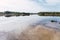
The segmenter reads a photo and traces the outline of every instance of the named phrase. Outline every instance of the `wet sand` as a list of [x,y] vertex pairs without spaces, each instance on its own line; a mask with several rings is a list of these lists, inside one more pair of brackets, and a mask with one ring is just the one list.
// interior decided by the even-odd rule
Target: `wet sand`
[[60,40],[60,32],[55,30],[56,29],[51,28],[47,28],[43,26],[39,25],[34,28],[28,30],[21,33],[19,37],[19,40]]

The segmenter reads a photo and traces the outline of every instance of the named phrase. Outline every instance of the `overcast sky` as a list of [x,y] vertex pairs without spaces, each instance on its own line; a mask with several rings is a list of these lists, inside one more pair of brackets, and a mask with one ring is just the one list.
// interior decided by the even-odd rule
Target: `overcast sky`
[[60,0],[0,0],[0,11],[12,11],[25,12],[33,12],[46,11],[60,11]]

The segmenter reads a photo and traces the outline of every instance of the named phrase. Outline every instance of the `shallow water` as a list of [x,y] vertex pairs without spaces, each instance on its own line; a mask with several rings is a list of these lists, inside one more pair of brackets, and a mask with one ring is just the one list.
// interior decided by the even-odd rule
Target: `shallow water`
[[[0,19],[0,40],[11,40],[9,39],[14,40],[15,40],[14,35],[16,35],[19,31],[19,33],[20,33],[27,28],[32,27],[30,25],[34,26],[37,25],[44,25],[48,27],[59,28],[60,28],[60,23],[59,25],[60,19],[60,17],[56,17],[48,16],[49,17],[45,16],[41,16],[35,15],[31,15],[29,16],[20,16],[16,17],[16,16],[11,17],[7,17],[1,16]],[[50,20],[57,20],[59,22],[55,23],[51,23]],[[8,38],[8,36],[9,36],[9,37]],[[16,33],[16,34],[15,34],[15,33]]]
[[[28,16],[21,16],[17,17],[15,16],[11,17],[7,17],[1,16],[0,19],[0,31],[8,31],[6,32],[19,29],[23,30],[21,29],[25,29],[26,26],[31,25],[36,25],[40,24],[47,23],[51,20],[53,19],[54,20],[60,21],[60,17],[56,17],[48,16],[41,16],[35,15],[32,15]],[[24,26],[25,26],[25,27],[24,28]]]

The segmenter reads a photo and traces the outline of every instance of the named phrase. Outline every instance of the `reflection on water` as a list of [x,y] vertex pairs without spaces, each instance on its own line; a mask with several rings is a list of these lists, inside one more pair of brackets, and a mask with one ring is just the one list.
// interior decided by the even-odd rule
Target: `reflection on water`
[[60,22],[60,17],[56,17],[48,16],[41,16],[35,15],[32,15],[28,16],[21,16],[17,17],[15,16],[11,17],[7,17],[1,16],[0,19],[0,31],[10,31],[15,30],[20,28],[22,31],[22,27],[24,30],[25,27],[24,26],[32,25],[36,25],[45,23],[46,24],[51,23],[48,21],[53,20],[58,20],[56,21]]
[[[16,38],[18,35],[16,34],[20,33],[19,34],[24,30],[33,26],[38,25],[43,25],[50,28],[50,27],[53,28],[60,28],[60,23],[59,25],[60,19],[60,17],[56,17],[48,16],[41,16],[35,15],[32,15],[28,16],[20,16],[16,17],[16,16],[11,17],[7,17],[1,16],[0,19],[0,40],[11,40],[9,39],[14,40],[16,40]],[[51,21],[51,20],[56,20],[52,22]],[[55,23],[55,21],[56,21],[56,22]],[[45,33],[46,33],[46,32],[45,31]],[[51,33],[51,32],[50,31],[50,33]],[[16,35],[17,35],[17,36],[16,37]]]

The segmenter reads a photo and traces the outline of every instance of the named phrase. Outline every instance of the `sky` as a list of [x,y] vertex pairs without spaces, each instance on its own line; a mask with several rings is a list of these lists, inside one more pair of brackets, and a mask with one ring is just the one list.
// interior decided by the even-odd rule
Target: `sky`
[[51,12],[49,11],[53,12],[60,11],[60,0],[0,0],[0,11],[10,11],[23,12],[31,12],[36,13],[34,12],[39,12],[44,11],[42,12],[46,11]]

